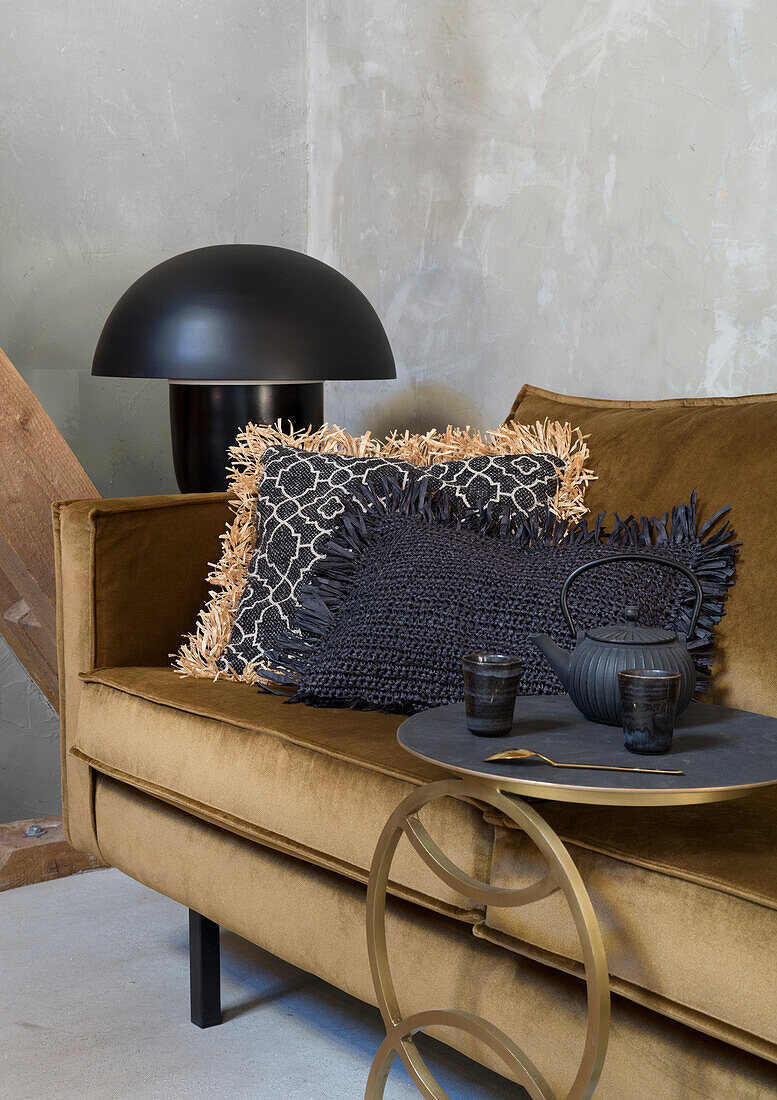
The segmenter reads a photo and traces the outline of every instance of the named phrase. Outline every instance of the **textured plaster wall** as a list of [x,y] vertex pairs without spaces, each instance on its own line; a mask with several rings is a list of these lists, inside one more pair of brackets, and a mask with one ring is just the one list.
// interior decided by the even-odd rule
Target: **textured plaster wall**
[[34,0],[0,0],[0,280],[0,344],[36,392],[101,492],[114,495],[176,491],[170,449],[166,383],[90,378],[91,357],[104,320],[122,291],[149,267],[187,248],[232,241],[265,242],[304,248],[306,228],[306,97],[304,0],[283,4],[250,0]]
[[57,811],[60,804],[59,726],[56,714],[14,655],[0,638],[0,821],[14,821],[46,816]]
[[426,0],[422,5],[390,0],[311,0],[309,17],[310,251],[352,275],[383,315],[398,359],[399,384],[330,385],[326,415],[354,429],[467,421],[484,427],[501,421],[522,382],[598,396],[643,398],[770,391],[777,388],[775,364],[777,251],[777,6],[764,0],[466,0]]
[[[151,265],[188,248],[231,241],[266,242],[304,249],[306,230],[306,16],[304,0],[163,0],[0,0],[0,344],[39,397],[103,496],[176,491],[170,449],[166,383],[90,378],[91,357],[103,322],[122,291]],[[56,723],[53,713],[0,640],[0,822],[52,811],[58,806]]]
[[[397,383],[328,385],[327,417],[355,430],[466,422],[484,427],[501,421],[522,382],[602,396],[639,397],[748,392],[777,389],[774,348],[777,331],[777,7],[763,0],[423,0],[208,0],[0,0],[0,339],[104,495],[173,490],[165,384],[91,379],[88,365],[101,324],[124,288],[153,263],[187,248],[234,239],[307,248],[356,280],[385,319],[400,369]],[[0,820],[54,810],[56,755],[53,716],[0,645]]]

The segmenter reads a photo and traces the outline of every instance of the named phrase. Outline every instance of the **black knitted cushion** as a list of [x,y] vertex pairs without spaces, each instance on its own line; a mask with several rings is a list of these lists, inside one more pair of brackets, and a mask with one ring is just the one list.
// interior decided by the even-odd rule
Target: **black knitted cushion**
[[[548,664],[527,637],[544,632],[569,649],[573,644],[559,608],[560,588],[572,570],[591,559],[639,549],[680,562],[693,570],[703,587],[704,601],[699,623],[690,642],[702,690],[709,675],[713,628],[723,616],[723,601],[733,580],[736,546],[728,523],[719,524],[724,508],[698,531],[696,497],[661,518],[616,520],[613,530],[605,535],[600,516],[590,529],[586,523],[568,524],[548,516],[524,518],[503,504],[472,509],[433,490],[425,478],[404,487],[394,481],[360,491],[361,500],[347,503],[325,556],[316,564],[312,582],[302,590],[294,628],[272,655],[273,663],[299,685],[292,700],[319,706],[344,706],[409,713],[463,699],[461,656],[467,652],[500,652],[518,655],[523,662],[521,694],[557,694],[563,690]],[[625,605],[638,605],[642,624],[687,631],[695,593],[681,573],[648,563],[614,563],[584,574],[570,591],[570,608],[578,626],[585,627],[620,621]]]
[[418,467],[404,460],[310,452],[287,446],[270,446],[263,453],[263,475],[258,489],[257,522],[259,534],[229,641],[219,661],[221,667],[242,674],[249,663],[259,667],[266,665],[268,651],[275,649],[282,635],[289,630],[297,604],[297,589],[309,580],[314,563],[320,559],[345,508],[358,489],[389,476],[404,485],[419,477],[429,477],[434,487],[442,487],[454,497],[470,507],[487,500],[506,501],[524,517],[544,508],[556,495],[564,462],[550,454],[521,454],[485,455],[434,464],[432,476],[429,467]]

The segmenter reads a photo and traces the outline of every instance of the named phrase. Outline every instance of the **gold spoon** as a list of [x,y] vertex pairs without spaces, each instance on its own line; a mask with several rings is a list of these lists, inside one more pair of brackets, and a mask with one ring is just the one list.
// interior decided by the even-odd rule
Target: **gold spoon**
[[539,752],[522,748],[517,748],[500,752],[486,758],[484,762],[517,760],[537,757],[553,767],[620,771],[672,775],[684,775],[683,771],[679,770],[603,765],[572,763],[561,763],[553,761]]

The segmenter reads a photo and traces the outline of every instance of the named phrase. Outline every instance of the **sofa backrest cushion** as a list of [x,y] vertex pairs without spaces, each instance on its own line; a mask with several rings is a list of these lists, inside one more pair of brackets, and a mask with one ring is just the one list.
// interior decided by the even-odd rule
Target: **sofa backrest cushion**
[[728,601],[726,615],[717,630],[718,647],[707,700],[777,716],[777,438],[777,394],[726,398],[700,398],[648,402],[610,401],[563,395],[525,385],[518,395],[509,417],[527,423],[546,419],[574,422],[589,436],[590,460],[598,479],[588,486],[586,502],[592,513],[604,510],[621,515],[661,513],[678,500],[687,500],[695,487],[699,493],[701,522],[722,506],[731,505],[730,520],[742,545],[737,568],[737,581]]

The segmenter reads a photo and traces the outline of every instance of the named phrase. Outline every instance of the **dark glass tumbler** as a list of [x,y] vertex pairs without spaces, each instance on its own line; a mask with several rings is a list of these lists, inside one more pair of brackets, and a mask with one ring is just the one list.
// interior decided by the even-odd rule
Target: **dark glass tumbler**
[[521,661],[511,655],[487,654],[467,654],[462,658],[468,731],[479,736],[496,736],[506,734],[511,730],[517,690],[521,669]]
[[681,682],[680,673],[660,670],[629,669],[618,671],[621,710],[625,749],[636,754],[660,754],[669,752],[672,744],[676,709]]

